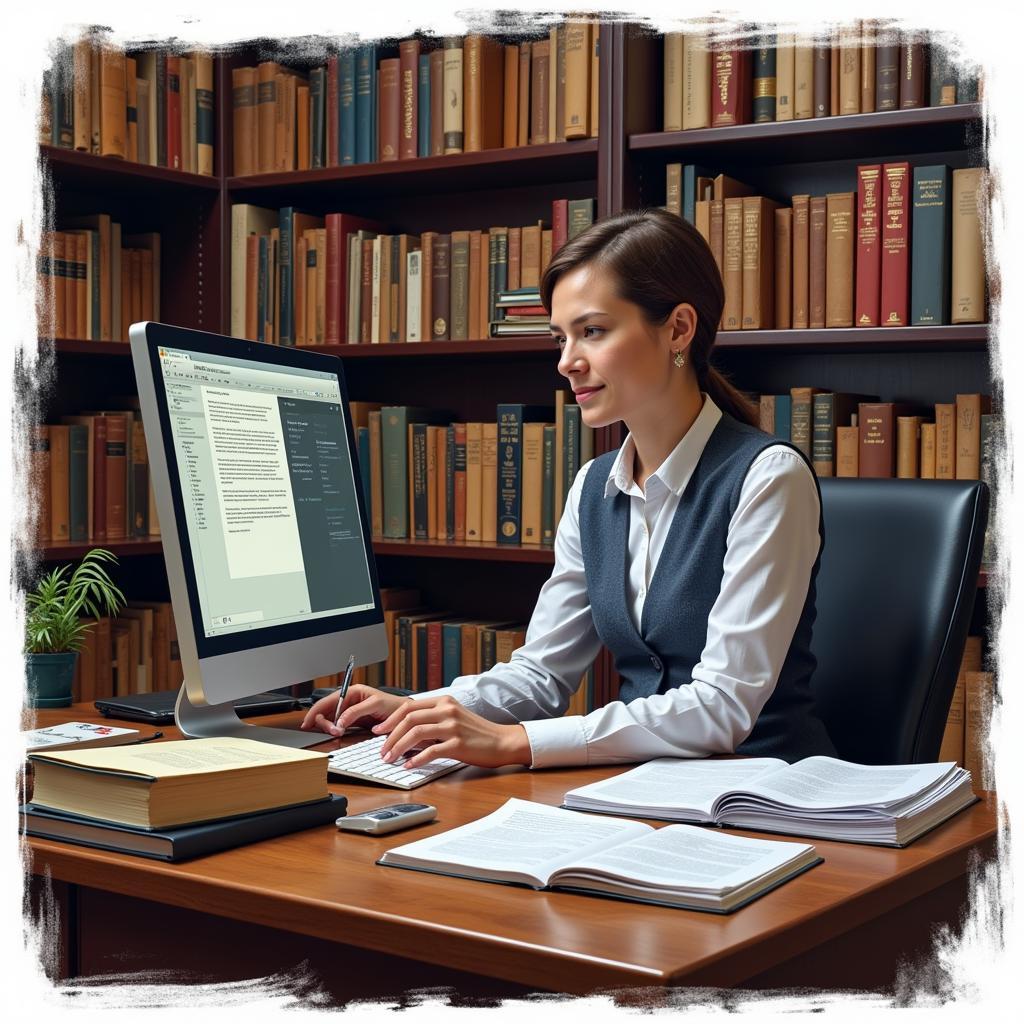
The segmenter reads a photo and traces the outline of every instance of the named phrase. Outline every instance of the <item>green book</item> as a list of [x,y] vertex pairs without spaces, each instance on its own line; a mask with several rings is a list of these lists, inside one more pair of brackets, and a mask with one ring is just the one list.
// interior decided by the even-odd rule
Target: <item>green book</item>
[[411,423],[445,423],[449,419],[448,414],[426,408],[409,406],[384,406],[381,411],[381,429],[383,501],[383,534],[385,538],[404,539],[409,536],[409,476],[410,456],[408,442],[408,428]]
[[948,324],[950,311],[951,233],[950,169],[946,164],[914,167],[912,199],[913,204],[911,250],[911,300],[910,323],[915,326]]

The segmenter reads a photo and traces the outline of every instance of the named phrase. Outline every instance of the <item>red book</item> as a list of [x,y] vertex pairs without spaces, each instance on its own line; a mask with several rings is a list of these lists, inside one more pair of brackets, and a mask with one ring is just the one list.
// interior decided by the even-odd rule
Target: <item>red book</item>
[[99,541],[107,539],[106,511],[107,505],[106,493],[108,421],[104,416],[94,416],[93,421],[93,449],[94,453],[93,466],[93,539]]
[[881,274],[881,239],[880,235],[882,183],[880,165],[863,165],[858,167],[858,187],[857,196],[858,208],[856,266],[855,275],[856,285],[854,319],[854,327],[876,327],[879,323]]
[[566,243],[568,235],[568,200],[564,199],[553,200],[552,207],[552,255],[558,252],[561,247]]
[[326,166],[330,167],[339,166],[339,120],[338,101],[339,91],[338,68],[338,60],[336,56],[332,56],[327,59],[326,104]]
[[419,39],[404,40],[399,44],[400,59],[400,102],[399,159],[415,159],[418,154],[418,115],[417,117],[419,61],[421,46]]
[[442,632],[443,619],[426,622],[427,650],[427,670],[426,689],[430,690],[442,688],[443,683],[443,655]]
[[168,53],[166,60],[166,85],[165,89],[166,109],[166,140],[167,168],[182,169],[180,74],[180,57]]
[[329,213],[326,217],[326,253],[325,344],[341,344],[348,340],[345,336],[347,322],[348,264],[348,237],[360,229],[383,232],[383,226],[374,221],[344,213]]
[[906,326],[909,322],[909,313],[910,197],[910,166],[908,162],[883,164],[882,173],[883,217],[881,243],[881,281],[880,326]]
[[712,55],[711,125],[715,127],[750,123],[752,100],[752,50],[725,49],[716,51]]
[[514,306],[505,308],[506,316],[547,316],[547,310],[542,306]]

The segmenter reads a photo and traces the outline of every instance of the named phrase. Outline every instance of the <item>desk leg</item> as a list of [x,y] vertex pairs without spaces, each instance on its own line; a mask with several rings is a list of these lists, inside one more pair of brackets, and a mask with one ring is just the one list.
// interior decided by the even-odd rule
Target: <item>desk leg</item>
[[78,885],[54,880],[50,877],[31,874],[27,878],[25,894],[25,927],[36,932],[42,955],[42,966],[47,977],[54,981],[65,980],[78,974]]

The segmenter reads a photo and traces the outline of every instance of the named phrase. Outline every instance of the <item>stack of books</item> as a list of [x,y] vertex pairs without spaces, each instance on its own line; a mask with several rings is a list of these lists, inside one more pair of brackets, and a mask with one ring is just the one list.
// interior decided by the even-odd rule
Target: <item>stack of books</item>
[[539,289],[535,287],[525,287],[500,292],[495,306],[502,311],[503,319],[489,321],[490,337],[502,337],[541,334],[548,332],[549,314],[542,304]]
[[346,800],[327,791],[327,755],[237,738],[217,738],[29,754],[29,762],[34,771],[33,801],[22,808],[24,830],[30,835],[167,860],[185,859],[333,821],[345,812]]

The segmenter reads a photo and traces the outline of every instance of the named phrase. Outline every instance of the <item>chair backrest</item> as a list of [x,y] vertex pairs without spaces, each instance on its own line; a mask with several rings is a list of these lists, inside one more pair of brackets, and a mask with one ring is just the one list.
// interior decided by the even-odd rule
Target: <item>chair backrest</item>
[[811,683],[819,712],[842,759],[868,764],[919,763],[936,761],[975,602],[989,499],[988,486],[978,481],[821,478],[825,540],[817,582],[817,613],[811,646],[819,664]]

